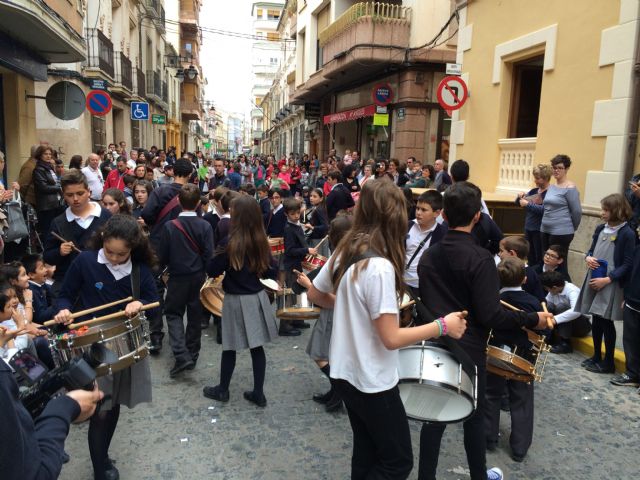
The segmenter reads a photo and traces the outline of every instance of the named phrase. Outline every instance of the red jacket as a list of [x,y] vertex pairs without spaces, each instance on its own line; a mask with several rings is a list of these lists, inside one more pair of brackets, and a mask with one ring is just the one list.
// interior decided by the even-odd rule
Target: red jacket
[[125,185],[124,180],[124,175],[131,174],[130,170],[128,168],[122,175],[117,169],[113,169],[115,170],[110,171],[106,179],[104,184],[103,191],[109,188],[116,188],[124,192]]

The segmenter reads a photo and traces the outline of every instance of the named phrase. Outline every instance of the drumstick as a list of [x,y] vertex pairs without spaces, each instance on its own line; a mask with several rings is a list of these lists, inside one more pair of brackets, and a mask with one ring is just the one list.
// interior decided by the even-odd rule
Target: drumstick
[[515,311],[522,311],[522,310],[502,300],[500,300],[500,303],[507,308],[512,310]]
[[[54,231],[51,231],[51,235],[55,237],[55,238],[59,240],[63,243],[70,243]],[[72,245],[72,249],[76,251],[78,253],[82,253],[82,250],[81,250],[74,245]]]
[[[125,310],[117,312],[100,317],[74,324],[66,326],[71,329],[79,328],[86,325],[91,325],[95,323],[99,323],[105,321],[121,317],[125,315]],[[145,311],[151,309],[156,308],[160,306],[160,302],[155,302],[150,304],[144,305],[141,307],[140,311]]]
[[319,241],[319,242],[314,248],[318,249],[322,244],[323,243],[327,240],[328,236],[328,235],[324,237]]
[[[555,328],[554,327],[554,321],[555,319],[548,318],[547,321],[547,327],[551,329]],[[542,307],[544,312],[546,313],[550,313],[548,311],[546,302],[541,302]]]
[[[117,305],[128,302],[133,300],[133,296],[129,296],[129,297],[113,302],[103,305],[95,307],[74,313],[70,314],[70,318],[74,319],[97,311],[111,307]],[[45,321],[43,325],[47,327],[56,324],[55,320],[52,320]]]

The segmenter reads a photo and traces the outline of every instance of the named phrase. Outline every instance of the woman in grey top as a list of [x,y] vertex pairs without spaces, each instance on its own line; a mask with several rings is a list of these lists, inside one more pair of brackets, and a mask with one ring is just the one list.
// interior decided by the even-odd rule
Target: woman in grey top
[[[574,183],[566,177],[571,164],[571,159],[566,155],[555,155],[551,162],[554,177],[557,184],[549,186],[543,203],[544,212],[540,229],[542,233],[542,251],[546,251],[550,245],[556,244],[562,246],[568,250],[569,246],[580,223],[582,213],[579,193]],[[566,269],[565,261],[562,266]]]

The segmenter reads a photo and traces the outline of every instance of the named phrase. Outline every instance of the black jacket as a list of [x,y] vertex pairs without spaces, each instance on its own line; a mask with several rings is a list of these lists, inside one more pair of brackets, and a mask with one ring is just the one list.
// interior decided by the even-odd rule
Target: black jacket
[[302,267],[301,262],[308,253],[308,246],[301,226],[287,221],[284,228],[284,243],[285,249],[283,262],[284,270],[289,271],[296,269],[302,272]]
[[[505,291],[500,294],[500,299],[526,312],[535,312],[542,311],[542,307],[540,302],[537,298],[523,290],[519,291]],[[526,332],[518,326],[507,330],[494,330],[494,337],[498,343],[503,343],[515,345],[522,349],[528,350],[528,338]]]
[[[633,260],[633,254],[636,243],[636,236],[628,224],[618,230],[614,242],[614,268],[608,276],[614,281],[618,282],[623,287],[626,285],[629,273],[630,273]],[[592,256],[598,239],[605,226],[604,224],[600,224],[595,230],[587,256]]]
[[278,272],[277,262],[271,257],[271,263],[267,271],[259,276],[249,270],[246,259],[241,271],[236,270],[231,267],[226,251],[215,256],[209,263],[207,270],[207,274],[211,277],[216,277],[224,273],[226,273],[222,284],[225,294],[232,294],[243,295],[254,294],[264,290],[264,286],[259,279],[275,279]]
[[471,233],[478,245],[488,250],[492,255],[496,255],[499,250],[499,242],[503,239],[503,235],[500,229],[490,216],[485,213],[481,213],[479,221],[474,226]]
[[[68,241],[72,241],[77,248],[84,250],[89,240],[97,229],[103,225],[111,216],[110,212],[102,207],[100,216],[94,219],[88,228],[84,229],[78,225],[75,221],[68,222],[65,212],[57,216],[51,223],[51,231],[56,233]],[[60,254],[60,250],[61,241],[49,234],[45,237],[43,258],[46,263],[57,266],[54,275],[54,280],[62,282],[65,274],[73,261],[78,255],[77,251],[72,251],[69,255],[63,256]]]
[[64,443],[69,431],[70,424],[80,413],[80,408],[77,402],[65,395],[59,397],[50,401],[43,412],[34,421],[20,401],[18,395],[18,386],[9,367],[4,361],[0,359],[0,409],[3,418],[0,424],[0,460],[2,478],[8,480],[40,480],[57,479],[62,469],[62,454],[64,450]]
[[315,239],[320,239],[326,236],[328,232],[329,228],[329,222],[327,212],[325,206],[317,206],[313,211],[308,221],[314,228],[308,238]]
[[339,211],[353,207],[355,203],[350,193],[343,184],[336,184],[327,197],[326,201],[326,205],[329,221],[334,219]]
[[32,282],[29,282],[29,288],[32,292],[33,298],[33,322],[41,324],[48,320],[53,318],[59,311],[56,306],[51,288],[48,284],[38,285]]
[[144,208],[141,215],[145,222],[150,229],[150,240],[156,251],[159,248],[163,226],[169,221],[175,219],[183,209],[178,203],[163,218],[159,218],[159,216],[165,206],[173,199],[177,196],[183,185],[176,183],[162,185],[162,186],[152,191]]
[[529,265],[525,268],[526,282],[522,287],[525,292],[531,295],[540,301],[544,301],[546,297],[546,294],[543,288],[538,275],[534,267]]
[[61,206],[62,193],[59,185],[58,185],[53,171],[38,163],[33,172],[33,181],[36,198],[36,207],[37,211],[44,211],[56,209]]
[[[167,265],[169,274],[174,276],[195,274],[204,271],[213,254],[213,232],[209,223],[203,219],[196,216],[179,216],[178,218],[166,223],[163,228],[158,255],[161,265]],[[190,237],[191,242],[187,237],[174,222],[178,222]]]
[[499,302],[499,279],[493,258],[489,252],[476,244],[472,236],[468,233],[450,229],[442,240],[424,253],[418,265],[419,285],[420,295],[425,304],[434,315],[443,316],[451,312],[465,310],[469,312],[467,319],[467,330],[459,342],[479,367],[485,366],[485,351],[489,329],[508,329],[519,326],[533,327],[538,323],[537,314],[520,312],[504,311]]
[[267,235],[272,238],[282,238],[284,235],[284,230],[287,219],[283,207],[277,213],[273,214],[273,210],[270,214],[265,225]]
[[271,206],[270,201],[268,197],[259,200],[259,204],[261,211],[262,216],[264,225],[266,226],[271,212]]
[[634,251],[633,258],[630,271],[628,284],[624,289],[624,300],[635,309],[640,311],[640,246],[637,246]]

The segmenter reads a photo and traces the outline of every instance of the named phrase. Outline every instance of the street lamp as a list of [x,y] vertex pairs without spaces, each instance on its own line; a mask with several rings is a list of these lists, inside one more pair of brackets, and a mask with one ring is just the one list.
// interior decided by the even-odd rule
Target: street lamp
[[186,77],[190,80],[194,80],[197,76],[198,74],[198,70],[192,65],[190,65],[190,66],[185,72]]
[[176,73],[175,78],[181,83],[184,81],[185,77],[184,70],[182,69],[178,69]]

